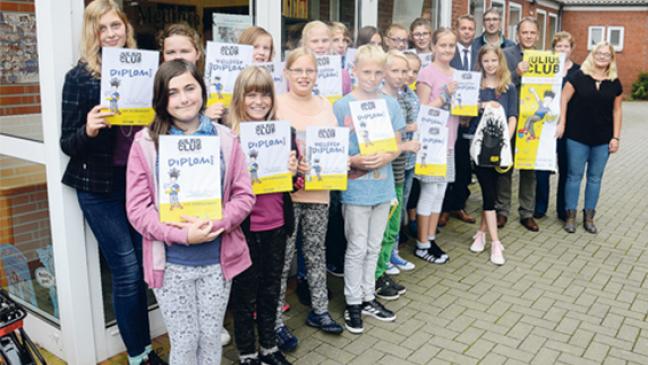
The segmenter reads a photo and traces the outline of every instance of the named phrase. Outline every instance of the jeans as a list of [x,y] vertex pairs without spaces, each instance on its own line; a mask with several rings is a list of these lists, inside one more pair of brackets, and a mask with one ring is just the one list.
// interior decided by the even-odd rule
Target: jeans
[[[252,232],[246,236],[252,262],[252,266],[234,278],[232,288],[231,296],[234,315],[234,327],[236,346],[241,356],[256,353],[255,321],[258,330],[260,346],[264,349],[271,349],[276,346],[276,339],[274,330],[277,314],[276,310],[280,291],[282,270],[284,263],[287,236],[283,227],[263,232]],[[256,321],[252,316],[256,305]]]
[[85,218],[97,240],[101,252],[107,263],[112,276],[112,301],[118,327],[129,356],[134,357],[140,355],[145,351],[145,347],[151,344],[150,338],[146,289],[143,279],[142,266],[142,237],[128,222],[125,207],[125,169],[115,168],[114,177],[113,191],[109,193],[96,193],[77,191],[77,197]]
[[587,176],[585,192],[585,209],[595,209],[597,204],[600,193],[602,176],[609,156],[608,144],[604,144],[592,146],[587,145],[567,138],[568,171],[566,185],[565,199],[566,203],[564,207],[568,210],[576,210],[577,209],[580,186],[587,162]]

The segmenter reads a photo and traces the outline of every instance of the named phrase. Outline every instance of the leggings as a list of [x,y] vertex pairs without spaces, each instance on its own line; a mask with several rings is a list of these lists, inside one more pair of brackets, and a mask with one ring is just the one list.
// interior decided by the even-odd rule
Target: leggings
[[495,210],[495,202],[497,195],[497,182],[500,174],[492,167],[484,167],[476,166],[475,171],[476,175],[481,188],[483,200],[483,210],[488,211]]
[[447,182],[424,182],[420,181],[420,195],[417,206],[417,215],[428,216],[434,213],[441,213]]
[[171,346],[169,364],[174,365],[194,364],[201,365],[220,364],[222,351],[221,334],[231,283],[224,279],[220,264],[201,266],[186,266],[167,263],[164,275],[164,283],[162,287],[153,289],[168,331]]
[[283,321],[281,316],[286,294],[287,280],[295,251],[295,245],[297,234],[301,224],[303,250],[306,266],[306,272],[307,280],[311,294],[311,302],[313,311],[317,314],[322,314],[328,312],[328,302],[326,282],[326,268],[325,240],[328,221],[328,205],[313,203],[294,203],[295,229],[287,241],[285,259],[282,273],[279,299],[277,309],[277,316],[275,328],[283,326]]

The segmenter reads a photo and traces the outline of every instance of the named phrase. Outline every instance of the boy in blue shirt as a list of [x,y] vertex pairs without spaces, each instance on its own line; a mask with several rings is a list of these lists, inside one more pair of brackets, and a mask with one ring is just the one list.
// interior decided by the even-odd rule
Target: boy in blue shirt
[[[391,163],[400,153],[400,151],[367,155],[360,155],[357,134],[352,130],[349,149],[351,168],[347,190],[341,193],[342,210],[345,223],[345,233],[348,243],[345,254],[344,275],[344,292],[347,306],[344,313],[346,329],[357,335],[363,332],[362,315],[368,315],[383,321],[393,321],[397,316],[375,300],[375,275],[377,262],[383,236],[388,219],[391,203],[396,198],[393,174]],[[353,70],[357,81],[357,88],[334,104],[334,111],[339,125],[353,128],[349,102],[382,99],[386,101],[392,127],[395,132],[396,141],[400,141],[400,131],[406,126],[398,103],[394,98],[378,93],[383,79],[386,55],[381,48],[369,44],[359,48],[356,53],[355,65]]]

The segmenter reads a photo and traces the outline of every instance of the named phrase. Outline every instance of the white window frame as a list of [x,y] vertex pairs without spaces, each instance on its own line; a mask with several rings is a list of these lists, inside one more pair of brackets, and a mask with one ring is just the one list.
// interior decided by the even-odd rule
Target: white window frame
[[[487,10],[486,5],[486,0],[481,0],[482,6],[482,14],[478,17],[474,15],[476,14],[472,14],[470,7],[471,3],[471,0],[467,0],[467,13],[475,17],[476,25],[476,36],[478,36],[482,34],[484,29],[483,24],[483,15],[486,10]],[[480,1],[480,0],[476,0],[476,1]]]
[[[517,3],[511,2],[510,1],[509,6],[509,7],[507,11],[507,17],[510,22],[511,16],[510,18],[511,9],[514,8],[518,11],[520,15],[519,19],[522,19],[523,17],[522,5]],[[514,42],[516,42],[516,32],[515,27],[516,29],[517,24],[508,24],[507,29],[508,33],[507,37]]]
[[602,37],[601,41],[605,40],[606,38],[605,27],[603,26],[589,26],[588,29],[587,50],[592,50],[594,45],[592,42],[592,31],[595,30],[600,30],[601,32]]
[[[501,5],[500,22],[503,34],[507,26],[507,12],[506,1],[504,0],[491,0],[490,8],[494,7],[494,4],[498,4]],[[486,11],[487,9],[483,10]]]
[[[538,34],[541,46],[540,49],[542,50],[546,49],[546,41],[547,19],[547,13],[545,10],[541,9],[537,9],[536,12],[536,20],[538,21],[540,29],[539,30]],[[544,21],[540,24],[539,14],[540,15],[541,13],[544,17]]]
[[553,41],[553,37],[558,31],[558,15],[555,13],[549,13],[548,16],[549,24],[551,24],[551,18],[555,19],[554,20],[554,27],[552,37],[552,39],[550,39],[550,46]]
[[[606,36],[606,40],[612,44],[614,48],[615,52],[620,52],[623,50],[624,46],[624,26],[608,26],[606,31],[605,34]],[[620,33],[619,41],[620,41],[618,45],[611,42],[611,35],[612,31],[619,31]]]

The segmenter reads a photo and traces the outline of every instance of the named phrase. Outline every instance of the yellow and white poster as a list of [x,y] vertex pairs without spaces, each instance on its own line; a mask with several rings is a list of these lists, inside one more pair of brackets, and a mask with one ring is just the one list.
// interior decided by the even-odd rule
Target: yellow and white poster
[[529,71],[522,75],[522,84],[520,92],[520,110],[516,134],[514,165],[516,169],[535,170],[544,170],[555,171],[557,162],[556,153],[556,143],[555,132],[559,120],[562,83],[562,74],[561,70],[564,64],[564,56],[548,51],[524,51],[523,60],[529,63]]
[[342,79],[342,61],[340,55],[317,55],[317,77],[316,84],[313,89],[313,94],[326,97],[332,104],[342,97],[343,90]]
[[448,124],[449,115],[448,111],[424,105],[421,105],[417,120],[417,129],[418,139],[421,145],[420,149],[416,156],[415,171],[415,175],[424,176],[435,176],[444,177],[447,173],[447,162]]
[[207,42],[205,65],[205,82],[209,92],[208,106],[210,106],[216,103],[222,103],[227,107],[231,104],[232,95],[236,79],[241,71],[253,62],[253,47],[249,45],[242,45],[229,43]]
[[358,141],[359,148],[362,155],[370,155],[376,153],[393,152],[397,151],[397,144],[386,102],[384,99],[371,99],[373,100],[353,101],[349,103],[354,128]]
[[287,84],[284,75],[284,62],[278,61],[274,61],[272,62],[256,63],[255,65],[265,69],[271,74],[275,87],[275,93],[278,95],[287,92]]
[[186,215],[209,219],[222,219],[222,213],[220,141],[219,136],[189,136],[161,135],[159,141],[159,160],[158,193],[160,220],[164,222],[182,222],[181,216]]
[[257,195],[271,193],[292,191],[292,175],[288,168],[291,146],[291,140],[290,123],[285,121],[268,121],[266,122],[243,122],[240,126],[241,145],[246,157],[247,164],[251,177],[253,192]]
[[349,129],[345,127],[323,127],[311,126],[306,129],[305,138],[305,145],[306,159],[310,167],[310,171],[305,178],[305,190],[347,190],[349,133]]
[[478,116],[479,95],[481,76],[481,72],[461,71],[455,70],[453,74],[453,79],[457,84],[457,88],[451,99],[451,114],[457,116]]
[[139,126],[147,126],[152,122],[155,114],[152,105],[154,77],[158,67],[159,59],[159,52],[155,51],[109,47],[102,49],[102,56],[101,101],[102,111],[109,111],[115,114],[106,118],[108,123],[112,125]]

